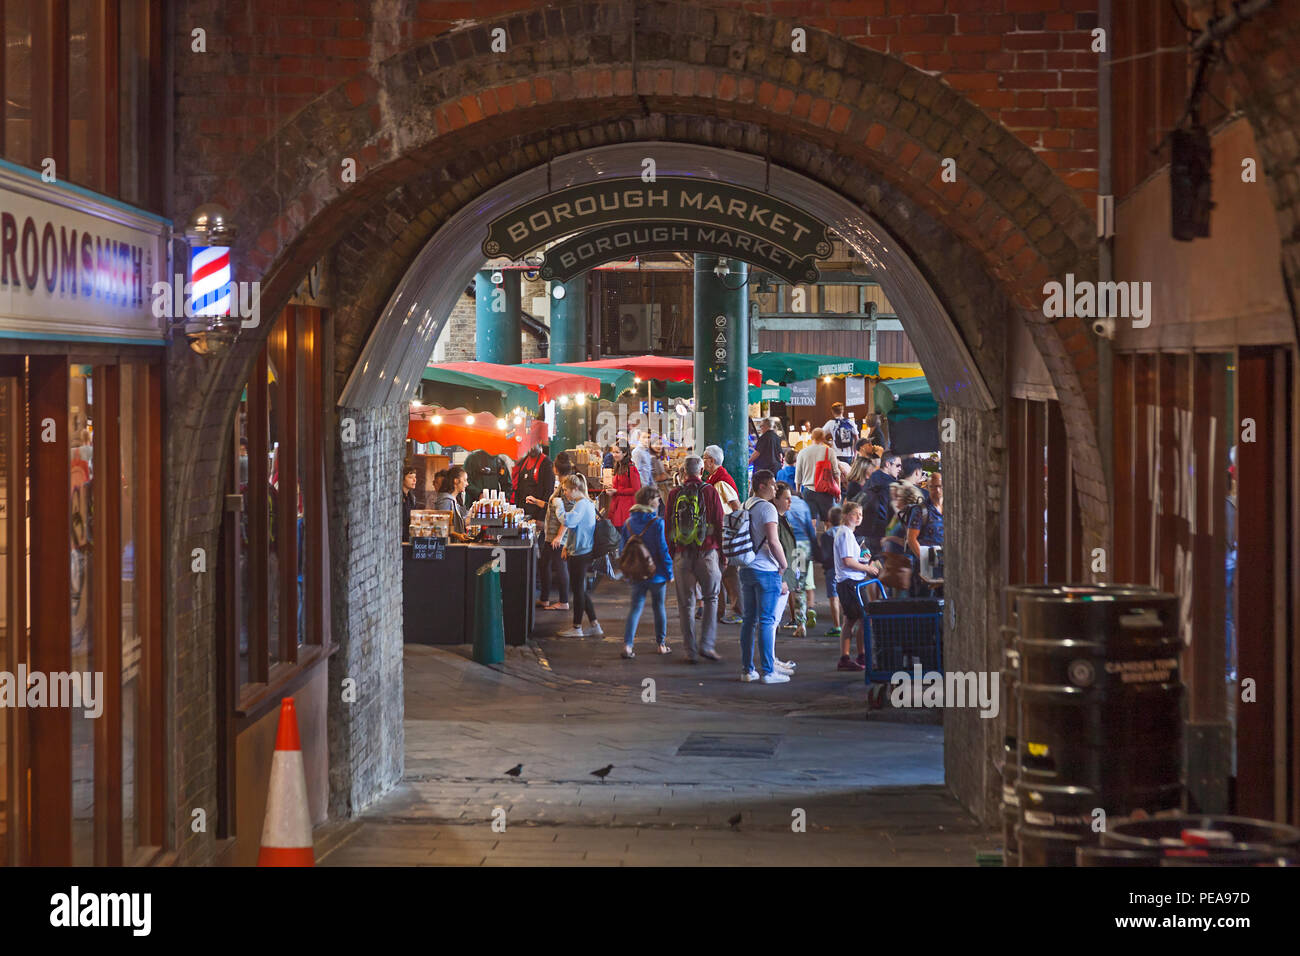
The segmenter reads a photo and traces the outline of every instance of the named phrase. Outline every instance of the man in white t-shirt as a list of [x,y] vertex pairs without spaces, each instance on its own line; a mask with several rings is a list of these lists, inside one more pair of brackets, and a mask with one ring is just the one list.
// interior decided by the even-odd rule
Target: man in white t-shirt
[[[840,527],[835,530],[834,549],[836,589],[845,623],[841,638],[841,656],[837,670],[861,672],[865,670],[864,631],[865,611],[859,585],[869,577],[879,577],[879,567],[870,561],[870,555],[859,543],[854,533],[862,518],[862,508],[857,502],[849,501],[842,506]],[[851,638],[856,633],[857,660],[850,657]]]
[[[742,681],[760,680],[767,684],[789,682],[789,674],[775,663],[776,610],[781,594],[789,592],[782,578],[788,561],[778,538],[778,513],[772,501],[775,495],[775,476],[770,470],[762,469],[755,472],[752,479],[753,495],[743,506],[749,515],[751,539],[754,545],[754,558],[739,570],[742,599],[743,618],[741,627]],[[756,671],[754,655],[756,633],[758,638],[758,667]]]
[[855,423],[844,415],[844,406],[840,403],[834,403],[831,408],[832,418],[825,423],[823,431],[837,458],[847,465],[851,465],[855,452],[855,445],[859,437]]

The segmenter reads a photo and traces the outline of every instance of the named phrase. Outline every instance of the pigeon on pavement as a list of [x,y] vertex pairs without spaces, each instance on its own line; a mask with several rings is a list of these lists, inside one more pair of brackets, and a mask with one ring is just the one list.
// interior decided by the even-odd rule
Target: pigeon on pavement
[[590,774],[601,779],[602,783],[605,781],[605,777],[612,771],[614,765],[610,764],[602,768],[590,772]]
[[520,763],[505,772],[505,774],[516,778],[520,776],[522,769],[522,763]]

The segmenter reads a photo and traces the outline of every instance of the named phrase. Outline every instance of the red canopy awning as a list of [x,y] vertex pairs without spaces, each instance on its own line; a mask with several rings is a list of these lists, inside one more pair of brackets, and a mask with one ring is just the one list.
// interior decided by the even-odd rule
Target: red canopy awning
[[408,426],[408,439],[424,443],[433,442],[446,446],[458,446],[469,451],[483,450],[496,455],[503,455],[513,460],[519,459],[535,444],[544,444],[547,440],[547,427],[544,421],[535,421],[508,430],[464,424],[464,415],[452,413],[437,425],[425,418],[411,416]]
[[[569,362],[564,364],[575,367],[610,368],[631,371],[642,379],[652,379],[682,382],[694,382],[694,359],[669,357],[654,355],[644,355],[604,359],[585,362]],[[748,384],[758,386],[762,382],[761,374],[757,369],[749,368],[748,373]]]
[[531,368],[525,365],[509,365],[473,361],[469,362],[440,363],[435,367],[522,385],[537,393],[539,403],[557,399],[562,395],[579,394],[599,395],[601,383],[598,379],[580,375],[559,373],[552,371]]

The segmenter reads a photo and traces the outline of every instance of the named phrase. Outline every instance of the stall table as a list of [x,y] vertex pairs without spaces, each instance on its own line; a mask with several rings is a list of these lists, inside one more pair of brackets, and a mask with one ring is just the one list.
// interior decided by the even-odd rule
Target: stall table
[[403,581],[404,641],[408,643],[433,644],[470,643],[473,639],[475,619],[476,571],[492,561],[495,547],[505,551],[501,583],[505,642],[522,646],[532,632],[537,564],[534,544],[505,539],[501,542],[479,544],[447,543],[428,559],[414,557],[410,543],[403,543]]

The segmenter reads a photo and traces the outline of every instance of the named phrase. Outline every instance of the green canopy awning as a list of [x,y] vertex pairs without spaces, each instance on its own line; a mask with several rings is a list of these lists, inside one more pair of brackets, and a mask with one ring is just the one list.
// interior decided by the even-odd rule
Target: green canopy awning
[[749,404],[754,404],[766,401],[789,402],[792,396],[791,388],[783,386],[764,385],[766,386],[749,386]]
[[449,408],[464,407],[471,411],[490,412],[500,417],[517,408],[535,412],[539,406],[537,393],[522,385],[499,381],[472,374],[432,366],[426,368],[422,376],[423,388],[423,399],[426,404]]
[[601,384],[599,399],[616,402],[628,389],[636,389],[634,372],[618,369],[609,369],[546,363],[530,362],[520,366],[525,368],[547,370],[567,374],[581,375],[598,380]]
[[773,352],[759,352],[749,356],[749,367],[759,370],[764,382],[776,382],[782,384],[827,376],[878,376],[879,364],[873,361],[845,357]]
[[937,417],[938,411],[937,404],[925,377],[878,381],[874,389],[875,410],[891,419],[928,419]]

